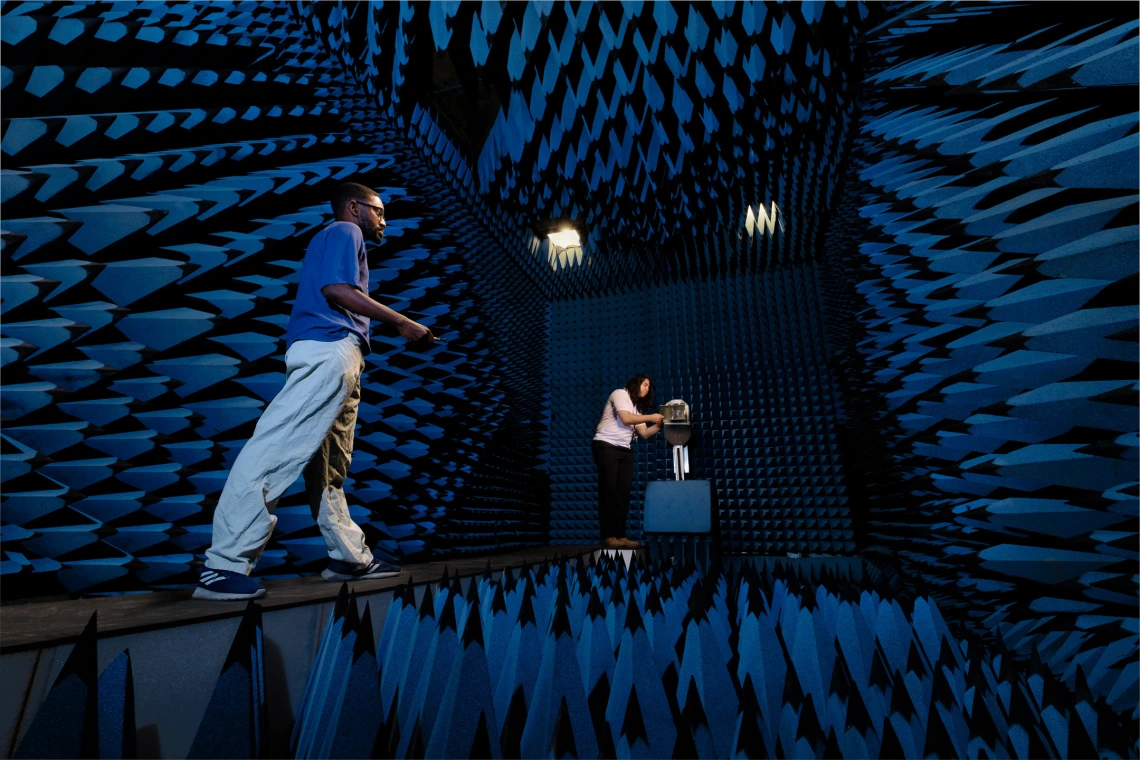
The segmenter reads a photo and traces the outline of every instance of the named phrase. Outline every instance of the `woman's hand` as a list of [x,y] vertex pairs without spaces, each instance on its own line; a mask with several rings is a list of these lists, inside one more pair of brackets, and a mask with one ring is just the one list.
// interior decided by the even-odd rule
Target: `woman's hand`
[[625,410],[617,410],[617,416],[624,425],[656,424],[659,425],[663,423],[664,417],[659,413],[643,415],[636,414]]
[[655,435],[662,430],[664,424],[660,422],[650,426],[643,424],[638,425],[636,429],[639,435],[644,439],[648,439]]

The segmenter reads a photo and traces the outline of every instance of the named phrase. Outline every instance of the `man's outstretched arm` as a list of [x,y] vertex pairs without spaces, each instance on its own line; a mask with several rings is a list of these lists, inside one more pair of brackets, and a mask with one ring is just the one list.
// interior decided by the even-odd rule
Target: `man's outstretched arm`
[[394,325],[402,336],[410,342],[426,340],[434,340],[434,336],[428,328],[376,301],[356,288],[345,283],[337,283],[324,286],[321,290],[322,294],[332,303],[348,311],[365,317]]

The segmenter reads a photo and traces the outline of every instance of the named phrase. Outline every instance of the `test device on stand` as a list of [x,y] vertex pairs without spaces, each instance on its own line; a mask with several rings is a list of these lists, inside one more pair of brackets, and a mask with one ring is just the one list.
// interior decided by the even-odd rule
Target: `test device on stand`
[[681,399],[671,401],[660,407],[660,412],[664,418],[664,433],[666,441],[671,447],[675,480],[684,480],[689,471],[688,443],[691,437],[692,432],[689,405]]
[[690,471],[689,446],[692,435],[692,420],[690,407],[684,400],[675,399],[660,407],[665,438],[672,451],[673,480],[648,482],[645,496],[643,530],[650,542],[650,557],[679,561],[686,556],[707,565],[716,550],[713,544],[713,497],[711,483],[705,480],[687,480]]

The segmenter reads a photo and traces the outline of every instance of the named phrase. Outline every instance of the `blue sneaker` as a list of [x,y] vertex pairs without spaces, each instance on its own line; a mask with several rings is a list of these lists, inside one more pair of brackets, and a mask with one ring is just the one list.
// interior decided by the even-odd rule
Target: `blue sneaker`
[[208,567],[203,570],[192,598],[214,600],[243,600],[263,597],[267,590],[260,586],[256,581],[241,573],[227,570],[218,570]]
[[395,577],[400,575],[402,571],[400,567],[383,561],[375,560],[367,566],[359,566],[332,559],[330,559],[328,567],[322,572],[322,578],[327,581],[334,582],[377,579]]

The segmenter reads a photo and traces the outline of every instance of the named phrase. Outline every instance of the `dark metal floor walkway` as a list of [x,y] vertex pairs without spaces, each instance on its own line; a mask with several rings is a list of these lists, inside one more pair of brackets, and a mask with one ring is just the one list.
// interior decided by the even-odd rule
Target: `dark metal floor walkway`
[[[245,601],[217,602],[191,599],[191,589],[72,600],[58,600],[11,605],[0,608],[0,654],[73,641],[83,630],[96,611],[99,637],[150,630],[241,615],[246,605]],[[489,563],[494,572],[551,559],[556,555],[561,557],[578,556],[601,549],[595,545],[580,546],[546,546],[523,549],[503,554],[462,557],[405,565],[401,577],[352,583],[350,587],[358,596],[384,591],[407,583],[410,576],[417,583],[433,582],[442,577],[445,566],[450,575],[471,576],[483,572]],[[334,600],[342,584],[325,582],[318,576],[307,577],[263,582],[269,594],[257,601],[265,611]]]

